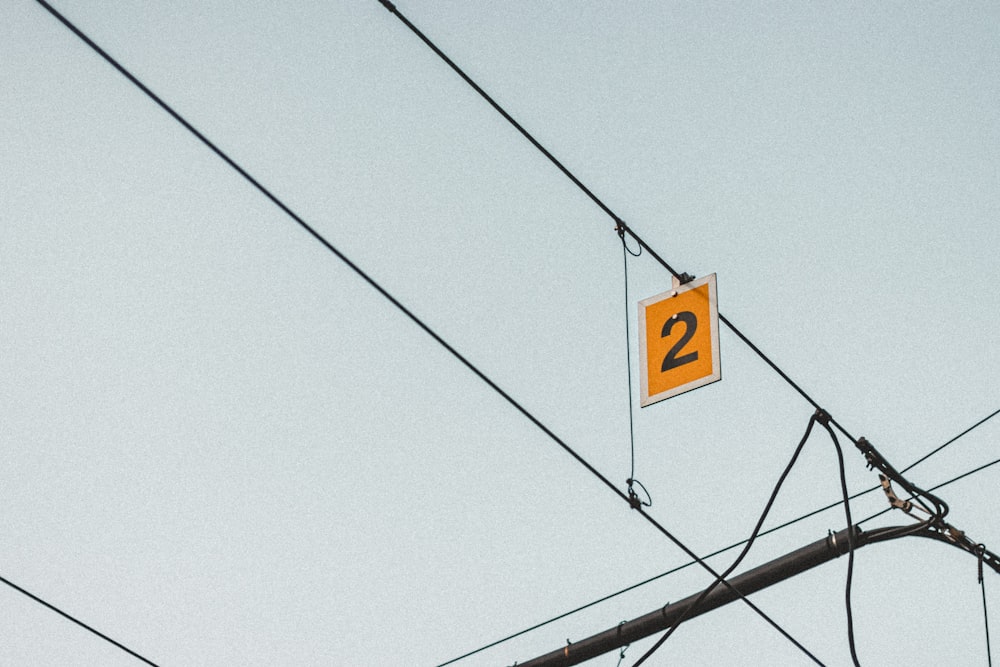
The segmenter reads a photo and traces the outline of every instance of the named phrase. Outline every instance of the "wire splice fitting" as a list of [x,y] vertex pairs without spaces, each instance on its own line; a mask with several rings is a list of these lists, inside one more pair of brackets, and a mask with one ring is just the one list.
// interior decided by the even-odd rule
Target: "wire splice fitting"
[[816,421],[825,426],[829,426],[832,419],[831,415],[827,412],[821,408],[817,408],[814,417]]
[[628,502],[632,510],[636,510],[640,509],[642,505],[641,501],[633,488],[634,479],[630,478],[626,480],[627,486]]
[[[652,500],[648,491],[640,481],[632,478],[626,479],[628,498],[628,503],[632,509],[637,510],[644,506],[651,506]],[[648,502],[641,499],[634,489],[632,484],[636,484],[642,488],[648,500]]]

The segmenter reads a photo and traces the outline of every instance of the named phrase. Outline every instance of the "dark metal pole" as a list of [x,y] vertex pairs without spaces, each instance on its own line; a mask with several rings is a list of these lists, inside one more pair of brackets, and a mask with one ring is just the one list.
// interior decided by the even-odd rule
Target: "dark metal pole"
[[[746,596],[847,553],[848,549],[848,528],[815,542],[728,580],[731,587],[717,586],[698,606],[687,615],[688,619],[715,609],[739,598],[734,589]],[[671,627],[694,603],[701,592],[587,638],[523,663],[517,663],[519,667],[561,667],[578,664]],[[854,526],[854,549],[860,548],[867,542],[860,528]]]

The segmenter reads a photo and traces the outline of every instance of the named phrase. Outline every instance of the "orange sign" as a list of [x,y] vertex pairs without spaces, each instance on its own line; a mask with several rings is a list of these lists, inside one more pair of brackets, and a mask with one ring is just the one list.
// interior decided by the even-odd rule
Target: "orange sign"
[[721,380],[716,287],[716,275],[712,274],[682,285],[677,285],[671,290],[639,302],[640,364],[641,406],[643,407],[716,381]]

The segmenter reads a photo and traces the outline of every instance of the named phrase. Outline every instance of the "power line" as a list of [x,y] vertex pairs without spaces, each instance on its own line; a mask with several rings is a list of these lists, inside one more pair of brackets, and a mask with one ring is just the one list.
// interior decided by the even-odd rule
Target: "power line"
[[[630,500],[598,471],[483,373],[362,270],[327,241],[317,232],[245,171],[113,59],[43,0],[36,0],[44,7],[172,116],[301,226],[427,333],[486,383],[579,462],[626,501]],[[814,406],[818,405],[726,319],[720,318],[746,343]],[[710,572],[711,568],[689,550],[656,521],[638,507],[639,513]],[[621,221],[564,168],[566,174],[618,221]],[[830,421],[850,439],[855,440],[838,423]],[[396,14],[394,6],[385,0],[379,0],[388,8]],[[646,248],[641,239],[629,230],[630,234]],[[558,165],[558,161],[549,156]],[[669,266],[660,260],[672,272]],[[540,149],[548,155],[539,144]]]
[[[621,236],[626,231],[675,277],[679,279],[680,275],[636,234],[623,221],[488,94],[412,23],[388,0],[379,0],[384,7],[401,21],[524,136],[592,200],[616,222],[616,230]],[[824,413],[823,424],[833,439],[839,459],[845,510],[850,528],[850,498],[847,491],[842,450],[830,425],[835,426],[864,454],[870,465],[877,465],[890,478],[912,493],[916,499],[925,496],[935,509],[932,515],[939,523],[948,511],[947,505],[929,493],[911,484],[874,450],[864,438],[857,440],[842,425]],[[821,406],[813,399],[744,334],[720,313],[719,319],[796,391],[818,411],[823,412]],[[859,664],[855,647],[850,599],[853,568],[853,543],[851,541],[845,598],[848,618],[848,634],[852,658],[855,665]],[[636,664],[640,664],[675,630],[674,625],[654,648],[641,658]],[[634,438],[632,442],[634,464]],[[720,575],[718,581],[724,580],[724,576]],[[642,512],[641,507],[632,506]],[[631,477],[629,489],[631,497]]]
[[[623,220],[529,132],[507,111],[452,60],[429,38],[401,13],[395,5],[388,0],[378,0],[388,11],[394,15],[503,117],[590,199],[615,222],[615,230],[620,234],[627,233],[640,244],[641,248],[645,250],[676,278],[680,279],[682,274],[678,272],[641,239]],[[821,409],[820,405],[796,383],[772,360],[733,324],[720,313],[719,319],[809,403],[817,410]],[[831,418],[830,423],[837,427],[853,444],[857,442],[845,428]]]
[[158,667],[154,662],[105,634],[99,631],[50,603],[5,578],[0,575],[0,581],[8,586],[60,615],[109,643],[122,650],[143,662],[154,667]]
[[727,567],[711,585],[704,589],[701,593],[651,648],[647,651],[634,663],[633,667],[638,667],[657,651],[685,620],[695,613],[704,600],[712,593],[721,581],[730,575],[745,558],[759,534],[763,524],[773,505],[784,482],[794,466],[810,435],[817,420],[817,414],[813,414],[810,418],[804,433],[785,468],[780,475],[750,536],[746,541],[743,549],[733,562]]
[[[718,576],[714,569],[702,560],[687,546],[639,506],[633,503],[631,498],[623,492],[536,417],[445,340],[376,281],[327,240],[280,199],[272,193],[115,59],[92,40],[76,26],[44,0],[35,0],[44,8],[199,140],[281,210],[298,224],[353,271],[490,387],[623,500],[656,529],[697,562],[713,576]],[[807,650],[778,624],[744,596],[733,589],[740,599],[793,643],[808,654]]]
[[[669,576],[696,564],[694,560],[688,562],[553,617],[494,641],[438,665],[444,667],[556,622],[619,596]],[[999,409],[979,421],[903,469],[903,473],[908,471],[927,460],[1000,413]],[[842,499],[760,532],[756,537],[762,537],[779,531],[844,503]],[[932,492],[980,472],[1000,463],[999,458],[927,489]],[[747,544],[748,538],[702,556],[702,560],[707,560]],[[858,522],[859,526],[894,509],[890,506]],[[875,486],[849,496],[847,500],[853,500],[883,487]]]
[[846,481],[846,475],[843,452],[834,432],[829,425],[829,416],[824,412],[818,411],[810,417],[806,430],[787,465],[779,477],[761,514],[742,551],[726,570],[708,587],[704,590],[670,627],[661,638],[634,663],[633,667],[638,667],[660,648],[688,617],[697,613],[698,608],[724,578],[729,576],[745,558],[760,532],[762,525],[771,509],[784,482],[794,466],[811,433],[813,426],[818,422],[829,432],[837,454],[838,466],[846,517],[848,552],[848,569],[845,598],[846,605],[849,646],[855,666],[859,667],[855,645],[851,604],[851,588],[854,560],[855,540]]
[[943,450],[965,435],[974,430],[994,417],[1000,414],[1000,409],[998,409],[982,419],[941,445],[908,466],[902,469],[903,474]]

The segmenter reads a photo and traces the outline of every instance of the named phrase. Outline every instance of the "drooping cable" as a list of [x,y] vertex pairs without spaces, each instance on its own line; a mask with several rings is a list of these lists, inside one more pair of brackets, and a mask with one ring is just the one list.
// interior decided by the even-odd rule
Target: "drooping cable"
[[[443,667],[484,651],[619,596],[669,576],[697,564],[692,560],[580,606],[497,640],[441,664],[437,667]],[[784,529],[794,524],[841,505],[845,501],[841,499],[766,530],[761,531],[757,537],[762,537]],[[929,453],[903,469],[904,473],[932,456],[939,453],[946,447],[1000,413],[998,410]],[[929,488],[932,492],[980,472],[1000,463],[1000,458]],[[730,551],[746,544],[748,540],[743,540],[702,556],[706,560]],[[859,526],[891,511],[891,506],[857,522]],[[847,500],[853,500],[882,488],[875,486],[852,495]]]
[[103,633],[66,612],[5,578],[0,575],[0,582],[6,585],[60,615],[84,629],[114,646],[143,662],[154,667],[158,667],[156,663],[114,639]]
[[986,647],[988,662],[988,667],[992,667],[992,661],[990,643],[988,612],[987,601],[985,587],[985,583],[983,575],[983,560],[986,548],[982,543],[976,546],[979,552],[978,575],[978,579],[981,589],[983,608],[984,624]]
[[[249,183],[312,236],[452,355],[591,473],[634,509],[649,523],[713,576],[717,576],[715,570],[648,513],[644,511],[641,504],[637,507],[633,500],[504,390],[446,341],[421,319],[407,308],[376,281],[308,224],[287,205],[238,164],[183,117],[45,0],[35,0],[45,9],[200,141],[238,173]],[[811,656],[804,647],[746,597],[734,590],[741,600],[804,652]]]
[[845,465],[843,451],[837,438],[827,419],[820,420],[821,425],[826,429],[832,440],[837,454],[843,502],[848,530],[848,560],[845,589],[845,601],[848,639],[851,656],[855,667],[860,667],[860,663],[857,655],[854,630],[851,598],[854,564],[855,539],[854,532],[851,528],[854,524],[851,517],[850,502],[847,486]]
[[779,477],[750,536],[746,541],[744,548],[730,566],[724,570],[714,582],[706,588],[650,649],[648,650],[634,663],[633,667],[638,667],[657,651],[685,620],[693,614],[711,592],[738,567],[748,553],[759,533],[766,518],[770,511],[785,480],[796,462],[810,435],[813,427],[817,420],[817,414],[813,414],[810,418],[805,431],[790,460]]
[[980,580],[981,585],[983,608],[985,632],[986,648],[988,660],[988,667],[992,667],[992,661],[990,643],[988,614],[985,587],[984,581]]

